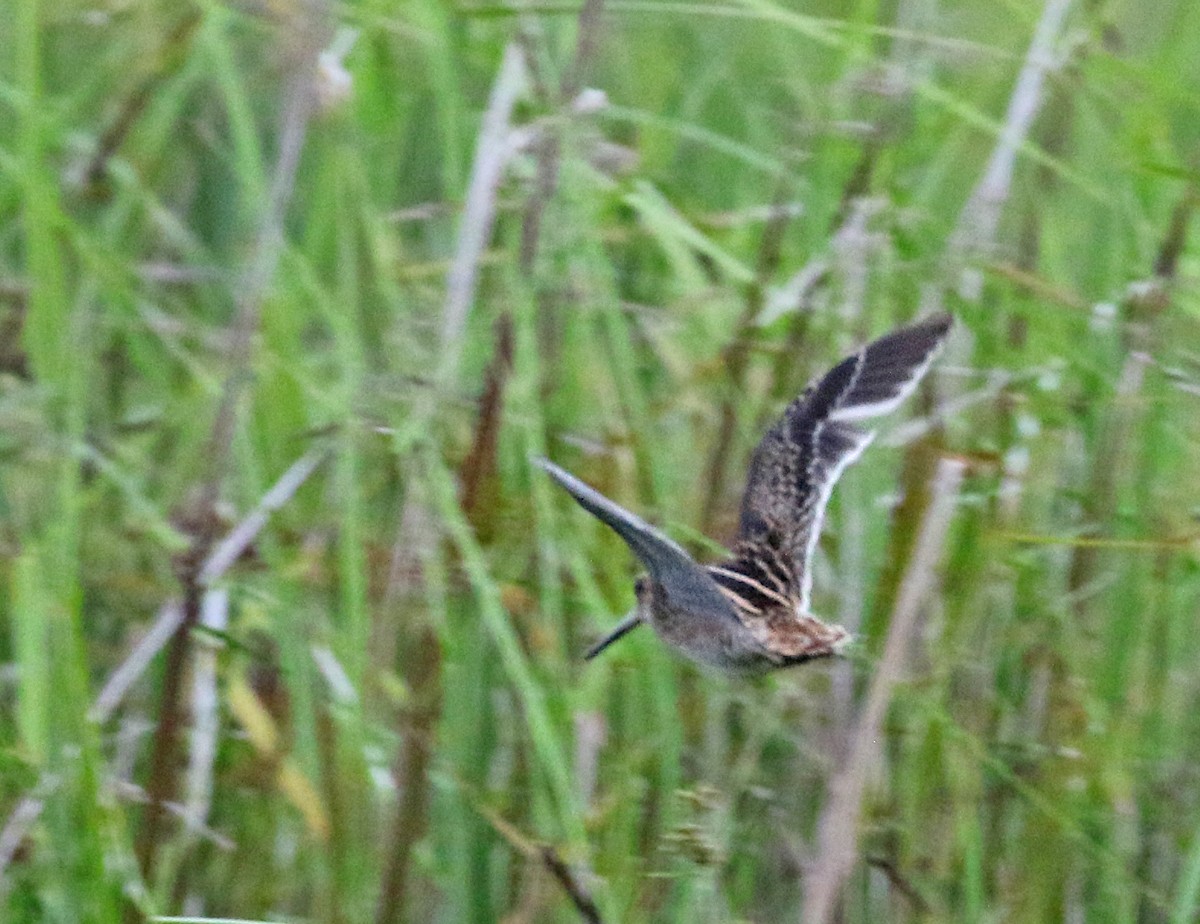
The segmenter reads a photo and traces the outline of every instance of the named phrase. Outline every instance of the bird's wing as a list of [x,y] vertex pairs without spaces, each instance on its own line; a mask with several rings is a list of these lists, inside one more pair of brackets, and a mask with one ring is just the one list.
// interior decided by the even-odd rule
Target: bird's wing
[[885,414],[895,409],[916,387],[952,328],[953,318],[941,313],[909,327],[899,329],[863,347],[807,387],[763,437],[752,458],[742,504],[738,545],[733,559],[708,568],[711,575],[744,612],[765,612],[785,605],[788,612],[808,613],[812,580],[811,561],[831,491],[844,469],[859,457],[875,435],[854,426],[853,422]]

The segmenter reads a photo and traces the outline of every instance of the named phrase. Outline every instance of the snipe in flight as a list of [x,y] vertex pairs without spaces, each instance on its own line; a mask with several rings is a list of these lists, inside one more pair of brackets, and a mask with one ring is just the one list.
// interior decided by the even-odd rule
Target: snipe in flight
[[836,654],[851,638],[842,626],[827,624],[810,612],[813,555],[832,488],[846,467],[858,458],[875,434],[855,427],[853,422],[890,413],[913,391],[947,337],[953,322],[950,315],[940,314],[891,333],[861,348],[808,386],[765,435],[751,458],[734,555],[715,564],[699,565],[673,540],[546,459],[539,464],[588,511],[617,532],[649,572],[635,582],[637,607],[585,654],[589,660],[642,623],[648,623],[662,639],[696,662],[734,674],[755,673]]

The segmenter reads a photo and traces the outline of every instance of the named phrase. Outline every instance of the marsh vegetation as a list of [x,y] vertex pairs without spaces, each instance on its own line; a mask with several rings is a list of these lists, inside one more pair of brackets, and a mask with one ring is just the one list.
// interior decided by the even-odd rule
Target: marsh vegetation
[[[550,922],[1191,922],[1200,912],[1200,264],[1193,225],[1200,146],[1200,5],[1193,2],[738,2],[105,4],[9,2],[0,10],[0,920],[105,923],[175,915],[269,921]],[[580,655],[632,605],[635,565],[622,543],[558,492],[532,461],[547,455],[703,557],[733,538],[746,459],[761,433],[811,377],[872,336],[939,309],[957,316],[956,332],[935,370],[834,493],[816,563],[814,610],[857,634],[851,654],[746,683],[701,674],[640,630],[588,665]]]

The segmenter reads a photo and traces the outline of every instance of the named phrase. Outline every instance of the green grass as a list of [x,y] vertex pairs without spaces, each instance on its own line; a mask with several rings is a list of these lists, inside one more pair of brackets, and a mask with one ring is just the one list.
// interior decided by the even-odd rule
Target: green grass
[[[1200,7],[1191,2],[1075,4],[1016,161],[992,245],[963,247],[953,232],[995,149],[1042,7],[1031,2],[947,4],[605,2],[594,49],[577,61],[578,4],[365,3],[325,8],[311,38],[302,5],[129,4],[82,6],[12,0],[0,14],[0,510],[0,921],[112,922],[171,916],[269,921],[567,921],[580,917],[543,851],[562,861],[607,922],[799,921],[821,814],[877,666],[940,455],[969,462],[935,587],[880,737],[838,920],[1188,922],[1200,915],[1200,558],[1200,252],[1191,226],[1200,156]],[[703,554],[732,539],[744,463],[762,429],[807,380],[851,347],[942,303],[961,323],[931,382],[845,478],[832,503],[817,573],[816,608],[860,633],[854,657],[747,683],[711,678],[678,661],[643,629],[590,665],[580,652],[632,604],[630,554],[531,465],[546,454]],[[445,333],[445,285],[460,250],[480,129],[505,46],[518,39],[527,70],[511,119],[533,139],[504,168],[462,330]],[[247,515],[299,457],[327,453],[218,584],[230,594],[225,628],[202,628],[194,561]],[[302,146],[290,194],[280,152],[296,81],[338,29],[349,30],[352,95],[291,124]],[[185,607],[174,735],[167,649],[156,654],[109,718],[89,719],[92,702],[167,602]],[[211,762],[194,755],[193,668],[215,644],[217,730]],[[183,807],[191,778],[208,798],[200,829],[146,810],[147,792]],[[563,87],[603,89],[608,105],[568,119]],[[820,262],[801,309],[776,297],[786,280]],[[978,298],[958,286],[964,267],[983,274]],[[779,203],[797,206],[786,221],[765,217]],[[940,426],[907,431],[938,407]]]

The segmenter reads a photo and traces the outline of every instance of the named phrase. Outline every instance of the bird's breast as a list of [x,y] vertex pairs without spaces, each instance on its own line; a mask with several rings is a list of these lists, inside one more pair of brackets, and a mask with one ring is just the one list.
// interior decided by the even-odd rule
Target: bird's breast
[[723,613],[690,612],[657,605],[651,610],[649,622],[661,639],[695,662],[722,672],[740,674],[760,672],[774,666],[770,653],[740,621]]

